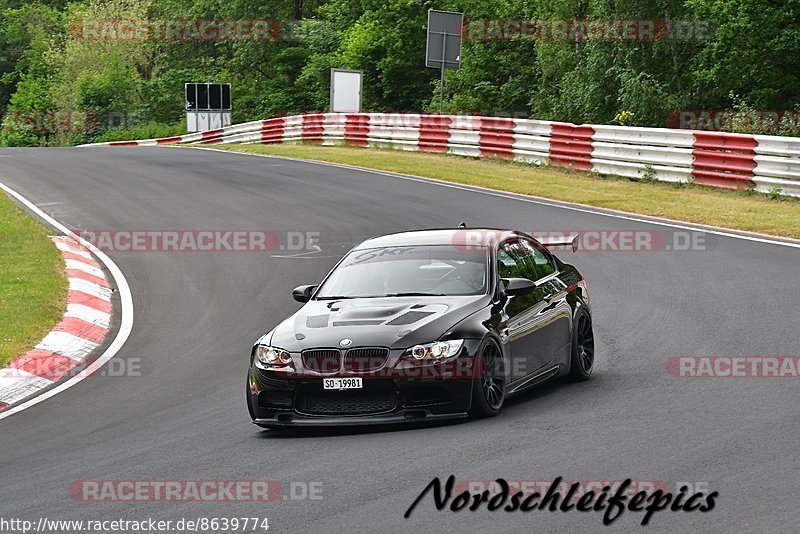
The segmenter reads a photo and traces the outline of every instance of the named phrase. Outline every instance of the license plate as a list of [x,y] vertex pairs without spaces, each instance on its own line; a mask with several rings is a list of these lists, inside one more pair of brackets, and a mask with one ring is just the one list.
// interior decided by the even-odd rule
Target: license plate
[[323,388],[326,390],[361,389],[362,389],[362,378],[328,378],[323,380]]

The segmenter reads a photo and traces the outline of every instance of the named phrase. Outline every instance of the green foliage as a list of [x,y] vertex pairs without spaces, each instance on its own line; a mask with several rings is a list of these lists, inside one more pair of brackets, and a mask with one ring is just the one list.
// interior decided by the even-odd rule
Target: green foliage
[[652,165],[646,164],[644,171],[639,179],[640,182],[651,183],[657,181],[657,173]]
[[717,27],[714,38],[693,59],[692,76],[698,99],[705,102],[726,102],[731,94],[741,95],[744,100],[759,109],[781,109],[789,103],[797,104],[800,91],[800,57],[797,52],[800,47],[800,2],[793,0],[774,2],[770,0],[687,0],[687,4],[698,19],[716,21]]
[[[360,69],[364,72],[363,108],[373,111],[437,111],[439,107],[439,72],[424,67],[426,17],[428,8],[464,10],[468,24],[488,20],[485,33],[468,33],[463,44],[461,69],[447,71],[444,101],[446,112],[534,118],[585,123],[612,123],[636,126],[664,126],[671,112],[694,109],[731,110],[731,130],[800,135],[798,114],[774,114],[766,118],[760,110],[799,109],[800,97],[800,0],[773,2],[769,0],[517,0],[295,0],[288,2],[257,2],[253,0],[0,0],[0,109],[7,110],[0,134],[0,145],[66,144],[131,135],[140,138],[166,124],[165,131],[174,132],[183,118],[183,85],[187,82],[232,82],[235,123],[289,113],[328,110],[330,68]],[[161,21],[269,19],[281,25],[281,35],[259,40],[87,39],[81,32],[87,22],[148,19]],[[666,32],[653,39],[570,38],[553,34],[536,37],[503,33],[506,20],[537,20],[554,29],[556,23],[652,20],[666,21]],[[37,131],[21,124],[14,112],[32,110],[89,113],[101,118],[98,123],[79,130]],[[676,38],[684,23],[695,32],[687,38]],[[123,132],[107,118],[124,116]]]
[[61,13],[56,9],[40,3],[33,3],[4,7],[4,2],[0,0],[0,109],[8,106],[19,82],[26,74],[35,78],[44,80],[50,73],[45,56],[52,43],[59,38],[63,30]]
[[84,142],[102,142],[147,139],[176,136],[181,135],[186,133],[186,126],[185,121],[174,124],[165,124],[154,122],[148,123],[136,128],[112,128],[105,130],[102,134]]
[[782,190],[780,187],[772,187],[768,193],[768,197],[772,200],[777,201],[779,201],[783,199]]

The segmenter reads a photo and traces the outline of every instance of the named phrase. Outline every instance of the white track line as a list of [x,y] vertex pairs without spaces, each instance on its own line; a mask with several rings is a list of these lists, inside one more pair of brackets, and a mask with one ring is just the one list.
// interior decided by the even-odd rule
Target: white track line
[[684,230],[705,232],[709,234],[755,242],[782,246],[800,249],[800,241],[789,238],[785,241],[771,238],[762,234],[751,235],[726,231],[722,228],[694,223],[683,224],[663,219],[638,217],[634,214],[612,210],[604,210],[581,204],[571,203],[563,201],[554,201],[521,193],[505,192],[477,186],[471,186],[447,182],[442,180],[373,169],[357,166],[310,159],[304,159],[282,156],[194,146],[165,146],[164,148],[182,149],[186,148],[224,153],[286,160],[334,167],[424,183],[461,190],[474,192],[504,198],[595,215]]
[[127,340],[131,332],[134,318],[132,295],[127,281],[119,267],[103,252],[86,240],[74,234],[70,229],[47,214],[23,196],[1,182],[0,188],[16,199],[51,226],[68,236],[72,236],[93,253],[106,267],[113,277],[120,295],[121,309],[121,315],[120,326],[115,338],[105,351],[82,372],[51,389],[21,404],[0,412],[0,420],[38,404],[77,384],[98,370],[117,354]]

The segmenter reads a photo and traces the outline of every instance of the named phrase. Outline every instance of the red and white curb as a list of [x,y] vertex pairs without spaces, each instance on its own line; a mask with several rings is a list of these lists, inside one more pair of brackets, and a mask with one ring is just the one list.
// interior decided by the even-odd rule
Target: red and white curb
[[16,359],[7,367],[0,370],[0,410],[21,400],[51,385],[68,374],[77,366],[83,363],[103,341],[109,330],[112,310],[112,291],[100,265],[94,260],[90,252],[78,242],[62,236],[51,238],[64,257],[69,285],[66,312],[61,322],[33,349]]
[[[48,224],[66,235],[52,238],[64,258],[69,287],[66,312],[61,322],[32,350],[16,359],[7,367],[0,370],[0,420],[41,402],[73,386],[99,369],[118,352],[129,336],[133,326],[133,308],[131,292],[124,276],[118,267],[107,255],[54,219],[17,192],[0,183],[0,188],[16,199]],[[74,373],[73,369],[83,364],[104,341],[109,332],[112,319],[111,285],[101,266],[101,262],[112,277],[120,298],[119,328],[114,339],[100,356],[78,373]],[[31,396],[45,389],[41,394]]]

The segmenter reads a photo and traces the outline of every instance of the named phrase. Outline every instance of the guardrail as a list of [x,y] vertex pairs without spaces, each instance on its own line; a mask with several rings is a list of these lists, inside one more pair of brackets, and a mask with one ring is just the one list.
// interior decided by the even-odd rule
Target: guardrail
[[638,179],[649,178],[671,182],[691,182],[708,186],[735,189],[755,189],[761,192],[800,196],[800,138],[736,134],[717,132],[597,125],[578,125],[561,122],[474,116],[383,113],[316,113],[275,118],[233,125],[225,128],[159,139],[98,143],[110,146],[141,146],[194,143],[205,144],[252,143],[271,144],[301,142],[329,145],[343,144],[365,147],[385,147],[404,150],[445,153],[481,158],[492,157],[517,160],[539,165],[559,166]]

